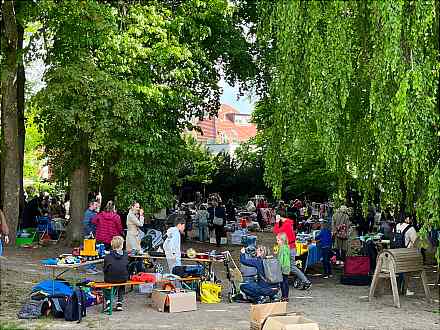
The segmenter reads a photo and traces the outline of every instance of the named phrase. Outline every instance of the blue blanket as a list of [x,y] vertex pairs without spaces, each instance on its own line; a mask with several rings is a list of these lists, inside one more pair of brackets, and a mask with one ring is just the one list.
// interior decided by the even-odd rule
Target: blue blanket
[[55,280],[56,281],[48,280],[44,280],[32,288],[32,292],[36,292],[39,291],[51,296],[53,295],[58,296],[71,296],[73,292],[73,289],[68,285],[64,282]]

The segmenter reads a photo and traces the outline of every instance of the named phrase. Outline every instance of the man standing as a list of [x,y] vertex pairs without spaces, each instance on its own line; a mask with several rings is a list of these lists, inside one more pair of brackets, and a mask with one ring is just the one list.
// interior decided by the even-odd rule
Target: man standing
[[[94,238],[95,237],[96,231],[96,227],[92,222],[92,220],[96,217],[97,213],[96,211],[98,204],[96,201],[91,201],[90,200],[89,205],[84,214],[83,221],[83,234],[84,238],[89,238],[92,234]],[[97,274],[98,272],[96,265],[92,264],[93,265],[86,266],[85,269],[87,273],[92,274]]]
[[2,256],[2,243],[3,245],[2,240],[4,240],[5,244],[8,244],[9,242],[9,229],[6,222],[6,219],[2,210],[0,210],[0,256]]
[[167,237],[163,245],[164,250],[166,257],[169,269],[169,273],[172,273],[173,268],[176,266],[181,266],[181,235],[185,230],[185,219],[178,217],[175,222],[175,226],[168,229],[166,233]]
[[83,231],[84,237],[88,237],[92,234],[95,237],[96,227],[92,222],[93,218],[97,215],[96,208],[97,210],[98,203],[95,201],[91,201],[90,200],[89,205],[84,214],[83,221]]

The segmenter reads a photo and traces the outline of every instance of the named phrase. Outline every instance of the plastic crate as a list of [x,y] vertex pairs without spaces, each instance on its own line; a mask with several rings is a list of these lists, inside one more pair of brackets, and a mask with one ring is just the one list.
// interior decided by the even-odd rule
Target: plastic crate
[[35,229],[25,229],[27,230],[22,230],[30,234],[28,237],[16,237],[16,246],[30,245],[31,244],[36,240],[36,236],[37,234]]

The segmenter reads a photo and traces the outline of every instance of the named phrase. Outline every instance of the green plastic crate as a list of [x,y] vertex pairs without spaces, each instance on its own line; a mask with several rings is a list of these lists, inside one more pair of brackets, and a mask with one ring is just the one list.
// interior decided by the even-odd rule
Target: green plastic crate
[[36,239],[37,234],[35,229],[28,229],[25,231],[31,234],[29,237],[17,237],[16,240],[16,246],[20,246],[32,244]]

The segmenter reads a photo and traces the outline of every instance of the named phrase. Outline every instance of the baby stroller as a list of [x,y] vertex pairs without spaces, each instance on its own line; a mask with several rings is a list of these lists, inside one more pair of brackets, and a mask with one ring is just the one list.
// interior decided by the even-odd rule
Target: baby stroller
[[159,230],[153,229],[148,229],[145,235],[142,239],[141,242],[141,246],[144,251],[157,251],[159,248],[163,243],[164,242],[163,235]]

